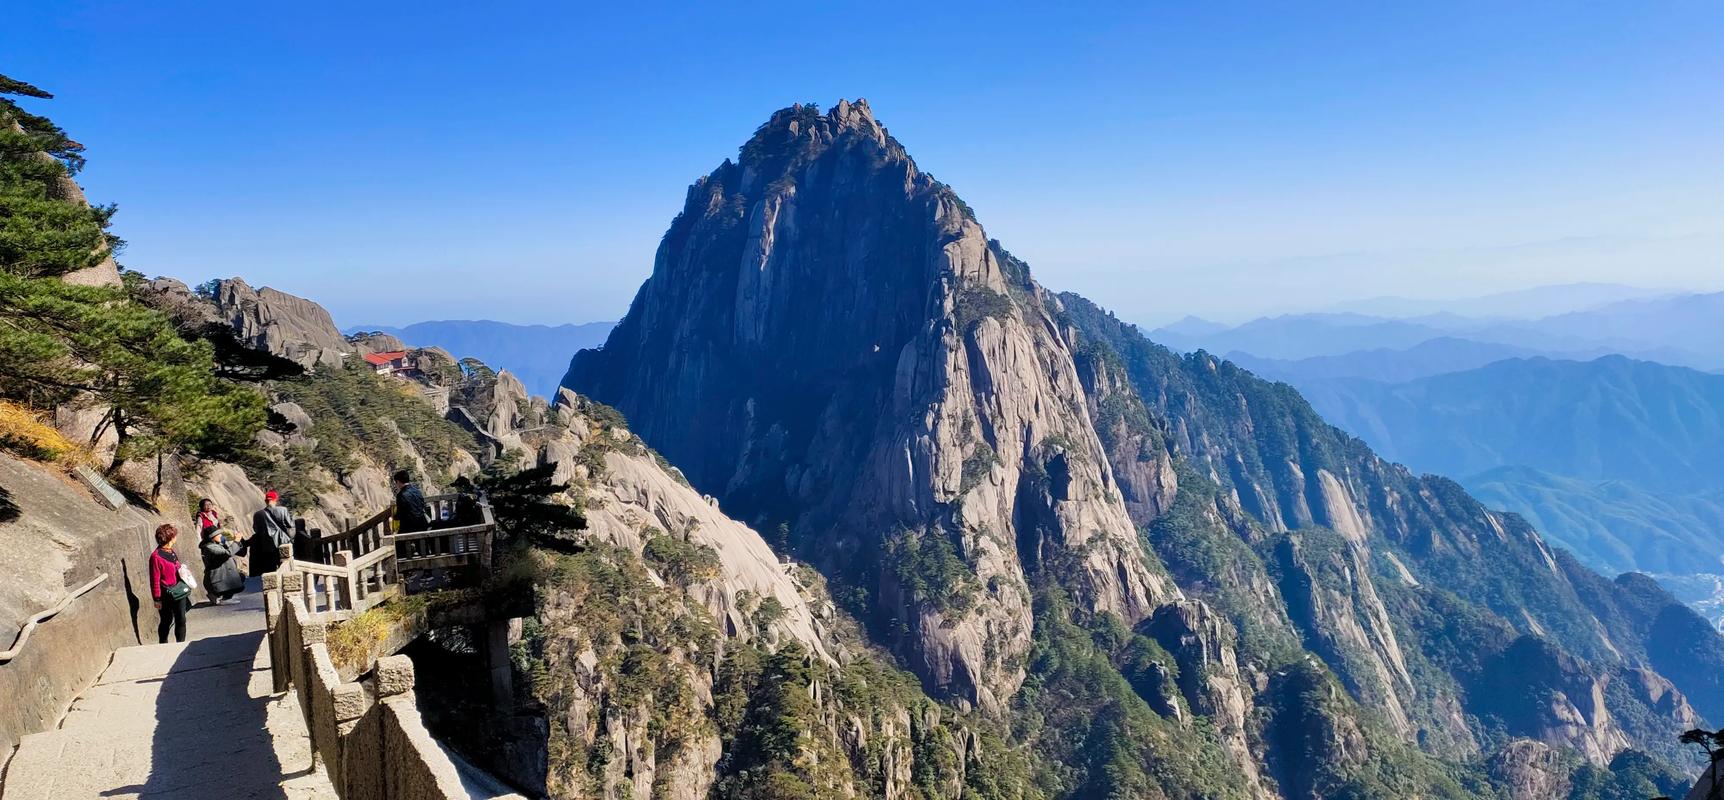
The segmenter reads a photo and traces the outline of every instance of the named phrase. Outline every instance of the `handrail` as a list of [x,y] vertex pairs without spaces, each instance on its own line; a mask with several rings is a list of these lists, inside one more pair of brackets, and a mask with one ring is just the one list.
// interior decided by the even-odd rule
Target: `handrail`
[[495,527],[493,523],[487,522],[482,522],[464,526],[448,528],[435,528],[407,533],[395,533],[395,540],[399,543],[419,540],[440,538],[455,535],[462,535],[481,532]]
[[313,544],[323,544],[356,538],[375,526],[385,523],[390,518],[392,511],[391,507],[384,510],[342,532],[327,535],[321,534],[312,538]]
[[345,577],[348,573],[348,567],[338,567],[310,561],[303,561],[295,559],[293,563],[294,569],[301,572],[331,577]]
[[8,662],[20,654],[32,631],[42,622],[60,613],[75,599],[89,592],[109,578],[109,573],[102,573],[96,578],[71,592],[56,605],[35,615],[24,624],[12,648],[5,651],[0,651],[0,662]]
[[[309,558],[293,557],[290,546],[281,546],[284,570],[303,574],[302,591],[308,611],[317,611],[316,606],[327,604],[327,613],[350,616],[378,604],[392,595],[387,591],[396,586],[406,589],[399,572],[406,570],[477,569],[480,579],[490,567],[492,541],[496,526],[493,510],[488,503],[480,503],[477,523],[397,534],[388,530],[389,508],[340,534],[314,537]],[[434,506],[448,506],[461,498],[460,494],[436,495]]]
[[362,570],[383,562],[394,555],[393,548],[379,548],[348,563],[348,568],[354,570]]

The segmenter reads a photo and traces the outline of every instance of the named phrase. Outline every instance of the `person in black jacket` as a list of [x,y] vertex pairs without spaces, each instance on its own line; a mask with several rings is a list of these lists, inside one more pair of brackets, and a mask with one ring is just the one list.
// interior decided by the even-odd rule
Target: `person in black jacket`
[[397,470],[391,478],[395,491],[395,519],[397,523],[396,529],[397,533],[409,533],[429,530],[429,516],[427,504],[422,492],[411,480],[409,473],[405,470]]
[[248,574],[255,576],[276,571],[280,565],[279,546],[294,543],[295,526],[291,514],[287,508],[279,504],[279,495],[275,490],[265,492],[265,506],[254,513],[252,520],[252,535],[245,545],[243,552],[248,558]]

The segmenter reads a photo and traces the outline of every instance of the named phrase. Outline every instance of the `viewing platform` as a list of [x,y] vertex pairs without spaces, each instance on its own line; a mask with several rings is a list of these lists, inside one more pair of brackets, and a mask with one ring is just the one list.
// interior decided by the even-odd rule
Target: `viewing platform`
[[[385,510],[337,534],[327,535],[316,529],[308,531],[294,552],[283,551],[283,569],[304,575],[299,592],[308,612],[329,614],[327,621],[343,621],[396,596],[437,589],[457,589],[481,585],[490,570],[495,524],[491,506],[480,503],[478,522],[408,533],[392,532],[392,510]],[[447,494],[426,497],[433,520],[454,519],[461,495]]]

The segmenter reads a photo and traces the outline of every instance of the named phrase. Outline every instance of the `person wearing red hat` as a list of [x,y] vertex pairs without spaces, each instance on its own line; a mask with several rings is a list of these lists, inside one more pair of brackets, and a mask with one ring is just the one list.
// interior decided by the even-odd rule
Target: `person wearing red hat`
[[279,495],[275,490],[265,492],[265,506],[254,513],[252,521],[253,534],[246,546],[248,558],[248,573],[255,576],[275,571],[280,565],[279,546],[293,544],[294,524],[289,510],[279,504]]

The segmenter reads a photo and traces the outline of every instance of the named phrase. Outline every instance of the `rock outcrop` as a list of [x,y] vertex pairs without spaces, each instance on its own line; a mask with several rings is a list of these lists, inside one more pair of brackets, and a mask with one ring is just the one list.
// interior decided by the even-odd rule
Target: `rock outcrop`
[[146,559],[155,545],[152,534],[158,524],[176,520],[184,530],[187,523],[126,506],[112,510],[60,471],[0,454],[0,494],[14,506],[15,517],[0,522],[0,563],[5,565],[6,579],[0,582],[0,650],[11,649],[25,619],[60,603],[69,593],[106,573],[107,579],[68,605],[64,611],[38,626],[16,656],[0,667],[0,753],[8,754],[21,736],[51,728],[69,705],[106,667],[110,653],[118,647],[154,641],[155,613],[151,610]]
[[255,349],[292,360],[306,367],[318,364],[336,366],[352,348],[336,327],[328,312],[316,303],[269,287],[254,289],[242,280],[234,278],[217,282],[212,297],[216,313],[232,327],[242,341]]
[[1605,704],[1605,680],[1590,674],[1585,665],[1538,637],[1523,636],[1489,663],[1473,691],[1508,724],[1510,732],[1557,746],[1567,746],[1597,765],[1607,765],[1616,753],[1628,747],[1628,742]]
[[[751,742],[736,735],[742,707],[758,702],[747,687],[762,664],[794,668],[774,679],[810,705],[794,722],[814,764],[803,776],[821,796],[909,796],[915,781],[932,776],[962,792],[967,770],[1000,757],[982,747],[970,725],[922,696],[907,676],[896,675],[863,646],[812,570],[781,560],[758,532],[727,516],[714,499],[702,495],[625,427],[614,411],[564,389],[549,410],[502,372],[478,391],[456,391],[452,406],[497,439],[510,439],[536,464],[551,467],[587,520],[578,555],[540,556],[546,575],[534,581],[537,600],[520,645],[532,664],[534,702],[544,715],[540,747],[545,775],[524,781],[556,797],[665,797],[754,796],[746,787],[760,767],[749,768]],[[871,686],[867,692],[837,691],[839,684]]]
[[998,711],[1019,686],[1031,638],[1030,584],[1039,569],[1057,573],[1087,608],[1137,620],[1180,593],[1146,558],[1089,416],[1073,358],[1020,265],[996,247],[957,196],[919,169],[862,102],[842,102],[825,115],[804,106],[778,112],[743,149],[742,156],[696,183],[659,251],[652,276],[603,350],[581,352],[564,384],[622,409],[645,439],[736,512],[767,527],[787,526],[797,547],[834,578],[876,597],[876,629],[886,632],[932,690]]
[[1528,739],[1519,739],[1511,742],[1491,758],[1489,766],[1490,775],[1504,790],[1510,800],[1543,800],[1568,797],[1572,785],[1570,776],[1573,766],[1561,751],[1542,742]]
[[1252,745],[1250,733],[1255,691],[1239,667],[1231,625],[1199,599],[1162,606],[1145,625],[1145,631],[1178,660],[1180,690],[1194,711],[1210,720],[1228,753],[1246,776],[1248,786],[1257,794],[1265,793],[1266,789]]

